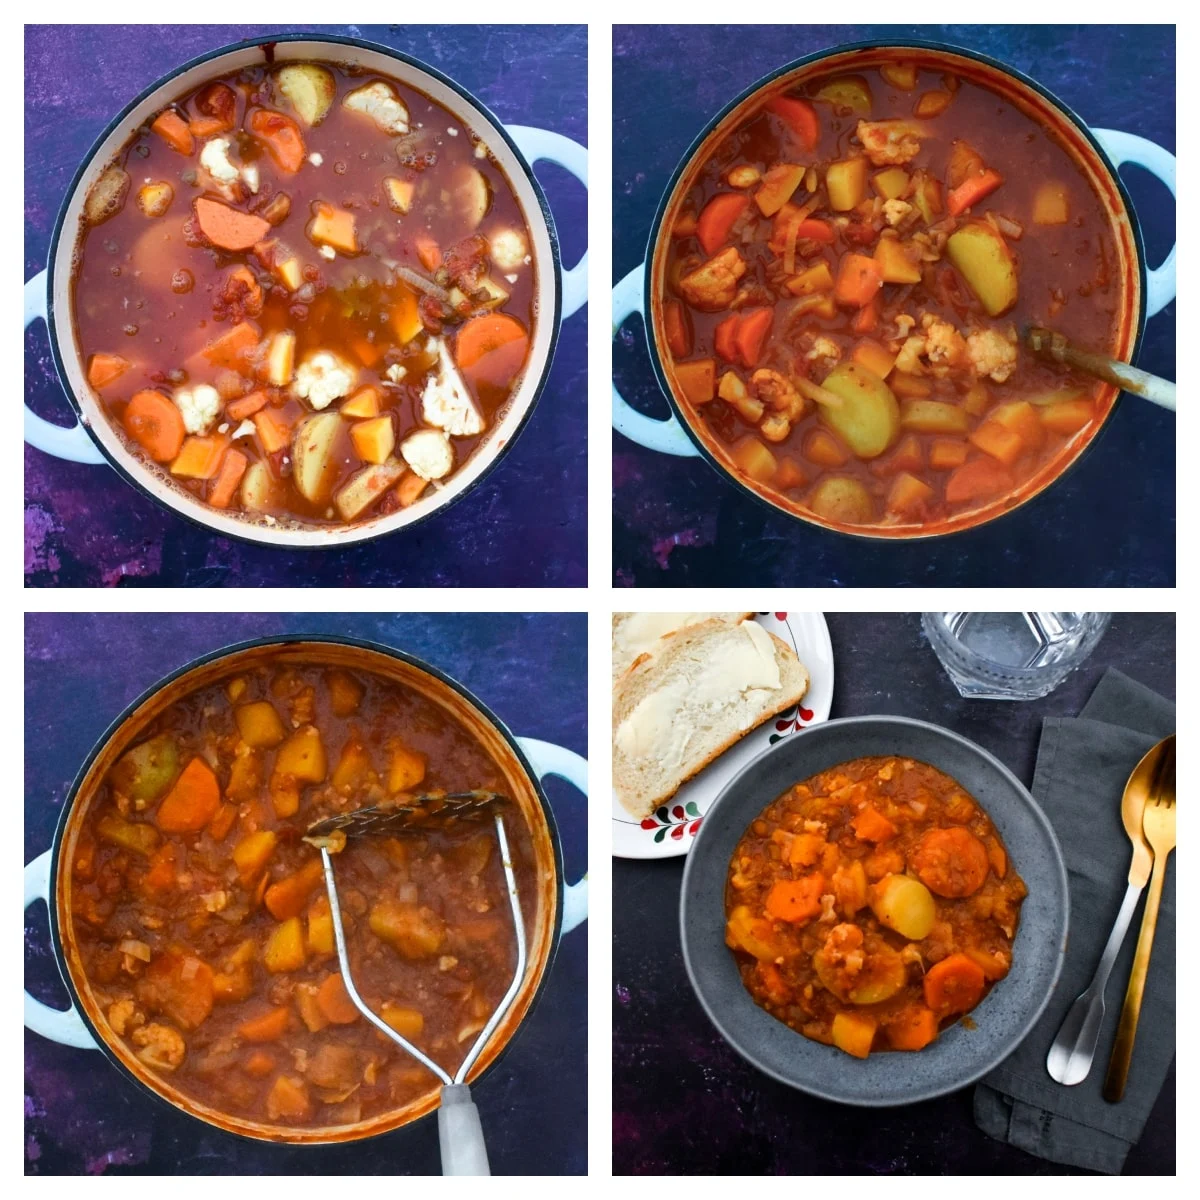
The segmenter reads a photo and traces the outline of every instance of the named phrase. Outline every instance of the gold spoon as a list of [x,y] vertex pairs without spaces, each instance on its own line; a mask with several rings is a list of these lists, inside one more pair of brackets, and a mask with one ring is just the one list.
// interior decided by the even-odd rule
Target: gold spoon
[[1173,736],[1167,740],[1167,747],[1155,775],[1156,787],[1143,813],[1143,833],[1154,855],[1153,868],[1139,936],[1116,1037],[1103,1090],[1104,1099],[1115,1103],[1123,1097],[1135,1041],[1143,994],[1153,943],[1168,858],[1176,846],[1175,793],[1175,740]]
[[1140,396],[1162,407],[1176,411],[1175,383],[1150,374],[1140,369],[1103,355],[1085,351],[1074,346],[1061,334],[1042,327],[1031,327],[1025,331],[1025,342],[1032,352],[1043,360],[1063,364],[1103,380],[1117,387]]
[[1150,877],[1153,858],[1143,834],[1143,814],[1155,791],[1156,780],[1169,744],[1173,760],[1174,736],[1156,744],[1140,760],[1127,781],[1121,803],[1122,821],[1132,847],[1126,894],[1094,975],[1088,987],[1075,1001],[1064,1020],[1047,1056],[1047,1072],[1058,1082],[1067,1086],[1081,1083],[1090,1072],[1105,1011],[1105,990],[1112,967],[1123,943],[1139,899]]

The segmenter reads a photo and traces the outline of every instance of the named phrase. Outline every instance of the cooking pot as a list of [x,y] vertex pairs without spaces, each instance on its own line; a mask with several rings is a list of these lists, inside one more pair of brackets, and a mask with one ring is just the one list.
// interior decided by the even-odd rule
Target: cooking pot
[[537,881],[535,893],[520,895],[527,920],[527,961],[524,977],[512,1005],[481,1052],[466,1082],[473,1084],[498,1060],[530,1013],[545,984],[559,938],[586,919],[587,881],[565,885],[557,827],[540,782],[546,775],[558,775],[587,795],[586,761],[573,752],[541,740],[514,737],[495,715],[458,683],[435,668],[390,647],[347,638],[304,635],[256,640],[213,652],[173,672],[130,704],[96,743],[69,790],[51,847],[25,867],[25,907],[39,900],[47,902],[52,949],[72,1004],[66,1011],[51,1008],[24,992],[25,1026],[55,1042],[100,1052],[124,1075],[159,1100],[224,1131],[266,1141],[305,1144],[340,1143],[382,1134],[410,1123],[437,1108],[439,1088],[432,1078],[429,1091],[403,1108],[343,1127],[283,1127],[225,1113],[178,1092],[167,1078],[150,1073],[122,1041],[106,1036],[107,1024],[82,967],[82,959],[73,942],[71,915],[72,862],[89,801],[111,766],[155,718],[186,695],[267,662],[331,666],[372,673],[421,693],[477,738],[502,771],[506,791],[530,831]]
[[[295,549],[337,547],[371,539],[415,524],[435,514],[479,484],[508,451],[529,418],[549,374],[560,323],[585,304],[587,286],[587,255],[571,270],[562,271],[553,217],[529,164],[543,160],[559,164],[587,186],[587,150],[567,137],[532,126],[506,126],[467,90],[433,68],[388,47],[345,36],[294,34],[239,42],[192,59],[143,91],[108,124],[84,159],[70,184],[51,236],[48,266],[25,284],[25,325],[44,318],[56,369],[77,423],[67,427],[52,424],[25,407],[25,441],[42,451],[81,464],[110,464],[132,486],[172,510],[222,535]],[[73,254],[87,192],[130,136],[165,106],[208,79],[246,67],[296,60],[332,62],[383,74],[430,97],[485,142],[511,184],[530,231],[536,274],[537,318],[523,378],[472,456],[440,488],[430,489],[412,506],[346,526],[287,527],[256,522],[251,515],[215,509],[173,482],[167,473],[133,452],[104,412],[87,380],[75,330],[71,298]]]
[[[728,480],[777,511],[825,528],[822,519],[735,471],[694,428],[673,389],[663,363],[669,359],[663,322],[662,301],[670,233],[696,175],[716,147],[761,103],[765,92],[776,93],[811,77],[864,69],[901,59],[926,69],[951,72],[1000,94],[1042,125],[1055,131],[1110,216],[1121,281],[1122,307],[1117,317],[1112,357],[1133,364],[1147,321],[1175,298],[1175,247],[1160,266],[1149,270],[1135,210],[1116,170],[1124,162],[1141,165],[1175,193],[1175,156],[1140,136],[1114,130],[1092,129],[1042,85],[1009,66],[975,52],[939,43],[908,41],[897,43],[856,43],[818,52],[787,64],[752,85],[711,119],[688,149],[670,179],[651,227],[645,261],[622,279],[613,290],[613,337],[632,313],[642,314],[651,363],[671,412],[665,420],[637,413],[612,387],[612,423],[619,432],[640,445],[667,455],[703,457]],[[1007,496],[930,526],[838,526],[837,531],[858,537],[892,540],[936,536],[978,526],[1024,504],[1066,473],[1096,440],[1116,404],[1120,389],[1104,384],[1097,402],[1105,417],[1076,436],[1069,457],[1057,456]]]

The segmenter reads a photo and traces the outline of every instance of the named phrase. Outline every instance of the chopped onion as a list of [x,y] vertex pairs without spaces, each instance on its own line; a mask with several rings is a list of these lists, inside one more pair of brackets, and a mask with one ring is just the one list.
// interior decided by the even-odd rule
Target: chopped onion
[[150,946],[141,940],[127,939],[120,943],[119,948],[121,952],[146,963],[150,962],[152,956]]

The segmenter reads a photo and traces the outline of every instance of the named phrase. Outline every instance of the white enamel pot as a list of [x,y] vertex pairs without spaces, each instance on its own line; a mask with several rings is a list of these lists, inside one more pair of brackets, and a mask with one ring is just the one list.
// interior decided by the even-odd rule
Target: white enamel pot
[[[338,547],[379,537],[426,520],[475,488],[501,460],[527,422],[549,374],[560,323],[586,303],[587,254],[570,270],[562,270],[553,217],[530,164],[540,161],[555,162],[587,186],[587,149],[565,136],[534,127],[504,124],[467,90],[433,68],[388,47],[351,38],[298,34],[245,41],[201,55],[166,75],[129,103],[109,124],[87,154],[72,180],[52,233],[47,268],[25,283],[25,325],[45,319],[57,372],[76,419],[69,427],[48,422],[25,405],[25,441],[39,450],[76,463],[112,466],[129,483],[167,508],[215,532],[238,539],[296,549]],[[267,526],[248,515],[214,509],[171,481],[167,474],[132,452],[111,424],[87,381],[75,331],[71,300],[72,259],[85,199],[93,184],[132,133],[166,105],[206,80],[245,67],[296,60],[328,61],[378,72],[426,95],[453,114],[459,124],[482,139],[509,180],[529,228],[536,274],[537,315],[524,376],[481,444],[460,470],[409,507],[348,526]]]

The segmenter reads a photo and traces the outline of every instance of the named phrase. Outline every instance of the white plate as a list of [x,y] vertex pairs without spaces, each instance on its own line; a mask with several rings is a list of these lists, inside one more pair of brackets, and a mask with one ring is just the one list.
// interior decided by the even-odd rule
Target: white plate
[[744,766],[782,738],[829,717],[834,679],[833,655],[827,625],[821,612],[757,613],[755,619],[768,630],[793,647],[810,676],[809,688],[799,705],[756,728],[679,789],[670,801],[640,823],[628,814],[613,795],[612,804],[613,855],[624,858],[645,859],[686,855],[705,812],[728,782]]

